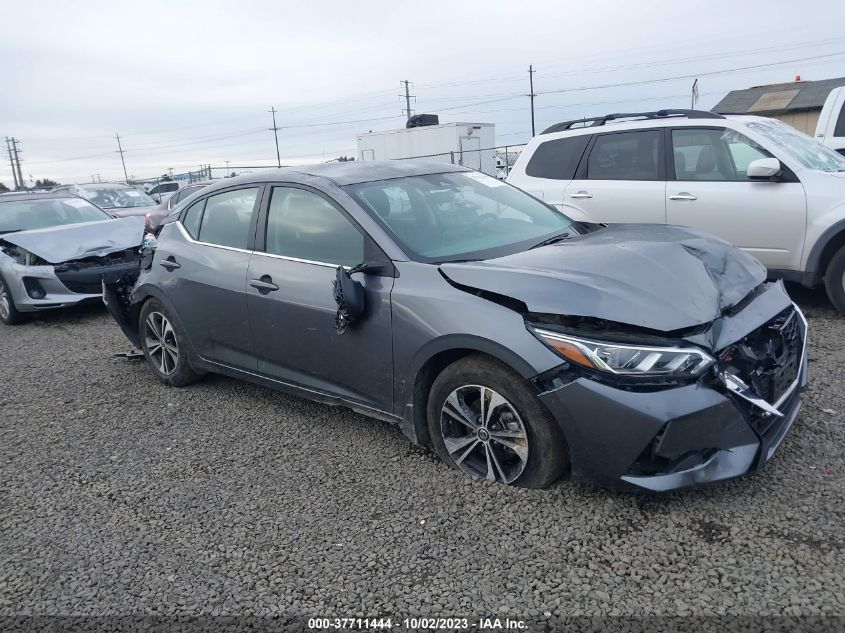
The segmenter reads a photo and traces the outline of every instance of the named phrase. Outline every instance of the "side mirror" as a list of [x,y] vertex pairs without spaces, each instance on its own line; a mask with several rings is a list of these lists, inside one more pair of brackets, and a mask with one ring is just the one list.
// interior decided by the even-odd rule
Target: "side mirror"
[[155,202],[160,204],[161,202],[161,198],[160,194],[152,194],[151,197]]
[[780,161],[776,158],[765,158],[755,160],[750,162],[747,169],[747,177],[750,179],[763,179],[768,180],[778,175],[781,171],[782,167]]
[[341,335],[345,332],[349,324],[358,319],[363,313],[365,305],[365,297],[363,285],[350,277],[352,272],[339,265],[336,270],[336,278],[333,283],[334,297],[338,307],[335,322],[336,331]]

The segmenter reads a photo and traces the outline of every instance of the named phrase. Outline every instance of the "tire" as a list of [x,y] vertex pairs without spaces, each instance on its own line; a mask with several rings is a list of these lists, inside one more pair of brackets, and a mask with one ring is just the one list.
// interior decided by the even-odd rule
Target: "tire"
[[169,386],[180,387],[193,383],[200,379],[201,375],[192,369],[189,360],[189,353],[184,334],[179,328],[169,311],[156,299],[150,299],[143,305],[139,319],[139,331],[145,360],[158,379]]
[[[569,469],[568,451],[563,435],[555,421],[523,378],[507,366],[486,356],[474,354],[462,358],[446,368],[435,380],[429,393],[427,415],[429,431],[435,451],[444,462],[472,476],[526,488],[544,488],[559,480]],[[484,425],[478,417],[482,392],[490,416]]]
[[7,325],[16,325],[22,323],[26,320],[26,314],[20,312],[16,307],[10,291],[3,277],[0,275],[0,321]]
[[831,302],[839,312],[845,314],[845,245],[834,254],[827,267],[824,280],[827,294]]

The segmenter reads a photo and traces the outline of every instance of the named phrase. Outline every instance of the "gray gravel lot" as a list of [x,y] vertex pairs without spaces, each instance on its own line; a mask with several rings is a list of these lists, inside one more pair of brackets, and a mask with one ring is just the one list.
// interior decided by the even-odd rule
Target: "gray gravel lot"
[[163,387],[141,364],[112,357],[128,345],[114,322],[98,307],[42,316],[24,326],[0,329],[0,614],[299,614],[304,616],[510,614],[845,614],[844,423],[845,317],[836,316],[822,295],[792,288],[807,313],[811,328],[811,384],[798,422],[772,462],[758,475],[711,487],[661,496],[627,496],[573,482],[545,491],[527,491],[470,480],[408,442],[394,426],[219,376],[182,390]]

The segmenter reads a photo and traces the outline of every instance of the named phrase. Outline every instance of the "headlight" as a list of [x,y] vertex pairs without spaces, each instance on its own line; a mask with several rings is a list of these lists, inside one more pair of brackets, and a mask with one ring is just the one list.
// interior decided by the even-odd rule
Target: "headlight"
[[618,375],[666,376],[693,377],[700,374],[716,360],[697,347],[659,347],[621,344],[589,340],[535,328],[533,332],[544,342],[559,354],[571,362],[584,367]]

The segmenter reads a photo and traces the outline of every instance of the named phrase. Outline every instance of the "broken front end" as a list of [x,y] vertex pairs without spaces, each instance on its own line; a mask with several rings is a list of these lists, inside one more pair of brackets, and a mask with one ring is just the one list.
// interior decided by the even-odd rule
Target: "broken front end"
[[[662,491],[728,479],[759,469],[771,458],[798,416],[801,392],[807,383],[807,323],[799,308],[792,303],[780,282],[764,285],[739,307],[705,326],[667,334],[584,318],[573,329],[573,319],[531,314],[528,327],[547,342],[564,341],[555,346],[570,362],[535,379],[542,400],[561,424],[569,447],[574,471],[606,486],[653,491]],[[582,337],[589,331],[588,341],[610,342],[599,347],[588,342],[577,346],[573,331]]]

